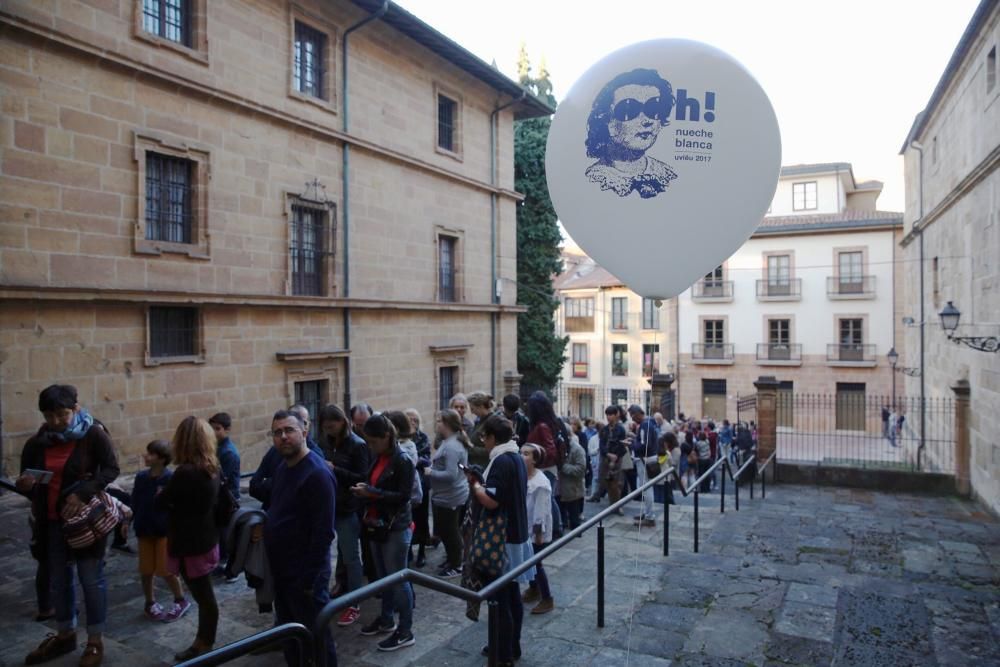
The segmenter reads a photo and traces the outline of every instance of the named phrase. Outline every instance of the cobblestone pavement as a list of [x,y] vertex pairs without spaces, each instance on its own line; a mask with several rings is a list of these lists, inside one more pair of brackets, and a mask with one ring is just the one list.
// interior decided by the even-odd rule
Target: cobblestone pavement
[[[973,503],[952,498],[898,495],[856,490],[774,485],[764,500],[743,498],[740,513],[733,511],[731,499],[720,517],[717,494],[702,496],[701,554],[692,553],[692,509],[689,499],[671,510],[671,556],[661,554],[662,528],[637,530],[626,517],[608,522],[606,628],[596,628],[596,542],[592,532],[546,561],[557,607],[552,614],[525,617],[522,667],[549,665],[725,666],[830,665],[1000,665],[1000,524]],[[374,651],[374,640],[359,636],[359,626],[333,629],[342,665],[465,667],[486,663],[479,653],[486,636],[486,622],[474,624],[464,618],[464,604],[438,594],[419,589],[415,614],[416,646],[387,654]],[[196,612],[169,626],[144,620],[134,557],[113,552],[108,556],[109,624],[105,640],[107,665],[166,665],[174,652],[187,646],[195,632]],[[17,665],[51,628],[34,622],[33,563],[27,552],[26,502],[9,494],[0,499],[0,664]],[[250,591],[240,582],[216,585],[221,607],[220,644],[268,627],[270,616],[258,614]],[[270,666],[284,664],[277,654],[242,659],[235,664]],[[363,620],[373,617],[376,602],[363,605]],[[76,654],[48,664],[76,665]],[[431,565],[444,556],[439,550],[428,552]]]

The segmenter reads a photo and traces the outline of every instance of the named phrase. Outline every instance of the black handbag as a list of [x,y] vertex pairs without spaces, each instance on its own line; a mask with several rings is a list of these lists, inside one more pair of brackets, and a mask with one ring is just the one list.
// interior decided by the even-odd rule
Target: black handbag
[[648,480],[652,479],[661,474],[662,471],[660,463],[657,461],[650,462],[645,462],[645,468],[647,477],[647,481]]

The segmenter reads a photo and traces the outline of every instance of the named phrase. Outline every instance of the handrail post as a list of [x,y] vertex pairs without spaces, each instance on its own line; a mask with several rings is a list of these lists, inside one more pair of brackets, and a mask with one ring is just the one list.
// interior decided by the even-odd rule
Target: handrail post
[[738,513],[739,509],[740,511],[739,494],[740,485],[739,480],[739,470],[736,477],[734,480],[734,485],[735,505],[735,509]]
[[725,513],[726,478],[727,468],[728,463],[724,463],[722,467],[720,493],[720,513]]
[[495,596],[487,601],[488,617],[488,667],[497,667],[499,663],[498,655],[499,645],[499,605]]
[[669,554],[669,516],[670,499],[674,496],[670,485],[670,481],[669,476],[664,479],[663,508],[663,554],[666,558]]
[[[753,499],[754,497],[755,480],[752,476],[751,480],[750,489],[750,499]],[[756,456],[755,452],[753,456]]]
[[761,498],[766,500],[766,473],[767,465],[761,472]]
[[699,490],[696,488],[694,492],[694,552],[698,554],[699,546]]
[[598,558],[597,567],[597,624],[598,628],[603,628],[605,623],[605,528],[602,521],[598,524],[597,535],[597,554]]

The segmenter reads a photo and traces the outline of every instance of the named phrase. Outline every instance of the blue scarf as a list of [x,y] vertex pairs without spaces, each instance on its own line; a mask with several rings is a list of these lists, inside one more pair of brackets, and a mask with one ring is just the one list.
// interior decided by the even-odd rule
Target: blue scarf
[[72,423],[64,432],[47,431],[47,436],[52,443],[58,443],[81,440],[86,434],[94,423],[94,419],[84,407],[75,414]]

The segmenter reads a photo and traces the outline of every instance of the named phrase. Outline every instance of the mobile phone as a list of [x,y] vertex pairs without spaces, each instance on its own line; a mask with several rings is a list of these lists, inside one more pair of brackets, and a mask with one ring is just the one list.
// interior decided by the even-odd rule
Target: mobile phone
[[468,472],[470,471],[469,467],[465,464],[460,462],[459,464],[458,462],[458,468],[464,473]]
[[34,478],[36,483],[41,484],[47,484],[51,479],[53,475],[52,471],[28,468],[24,470],[23,474],[28,475]]

